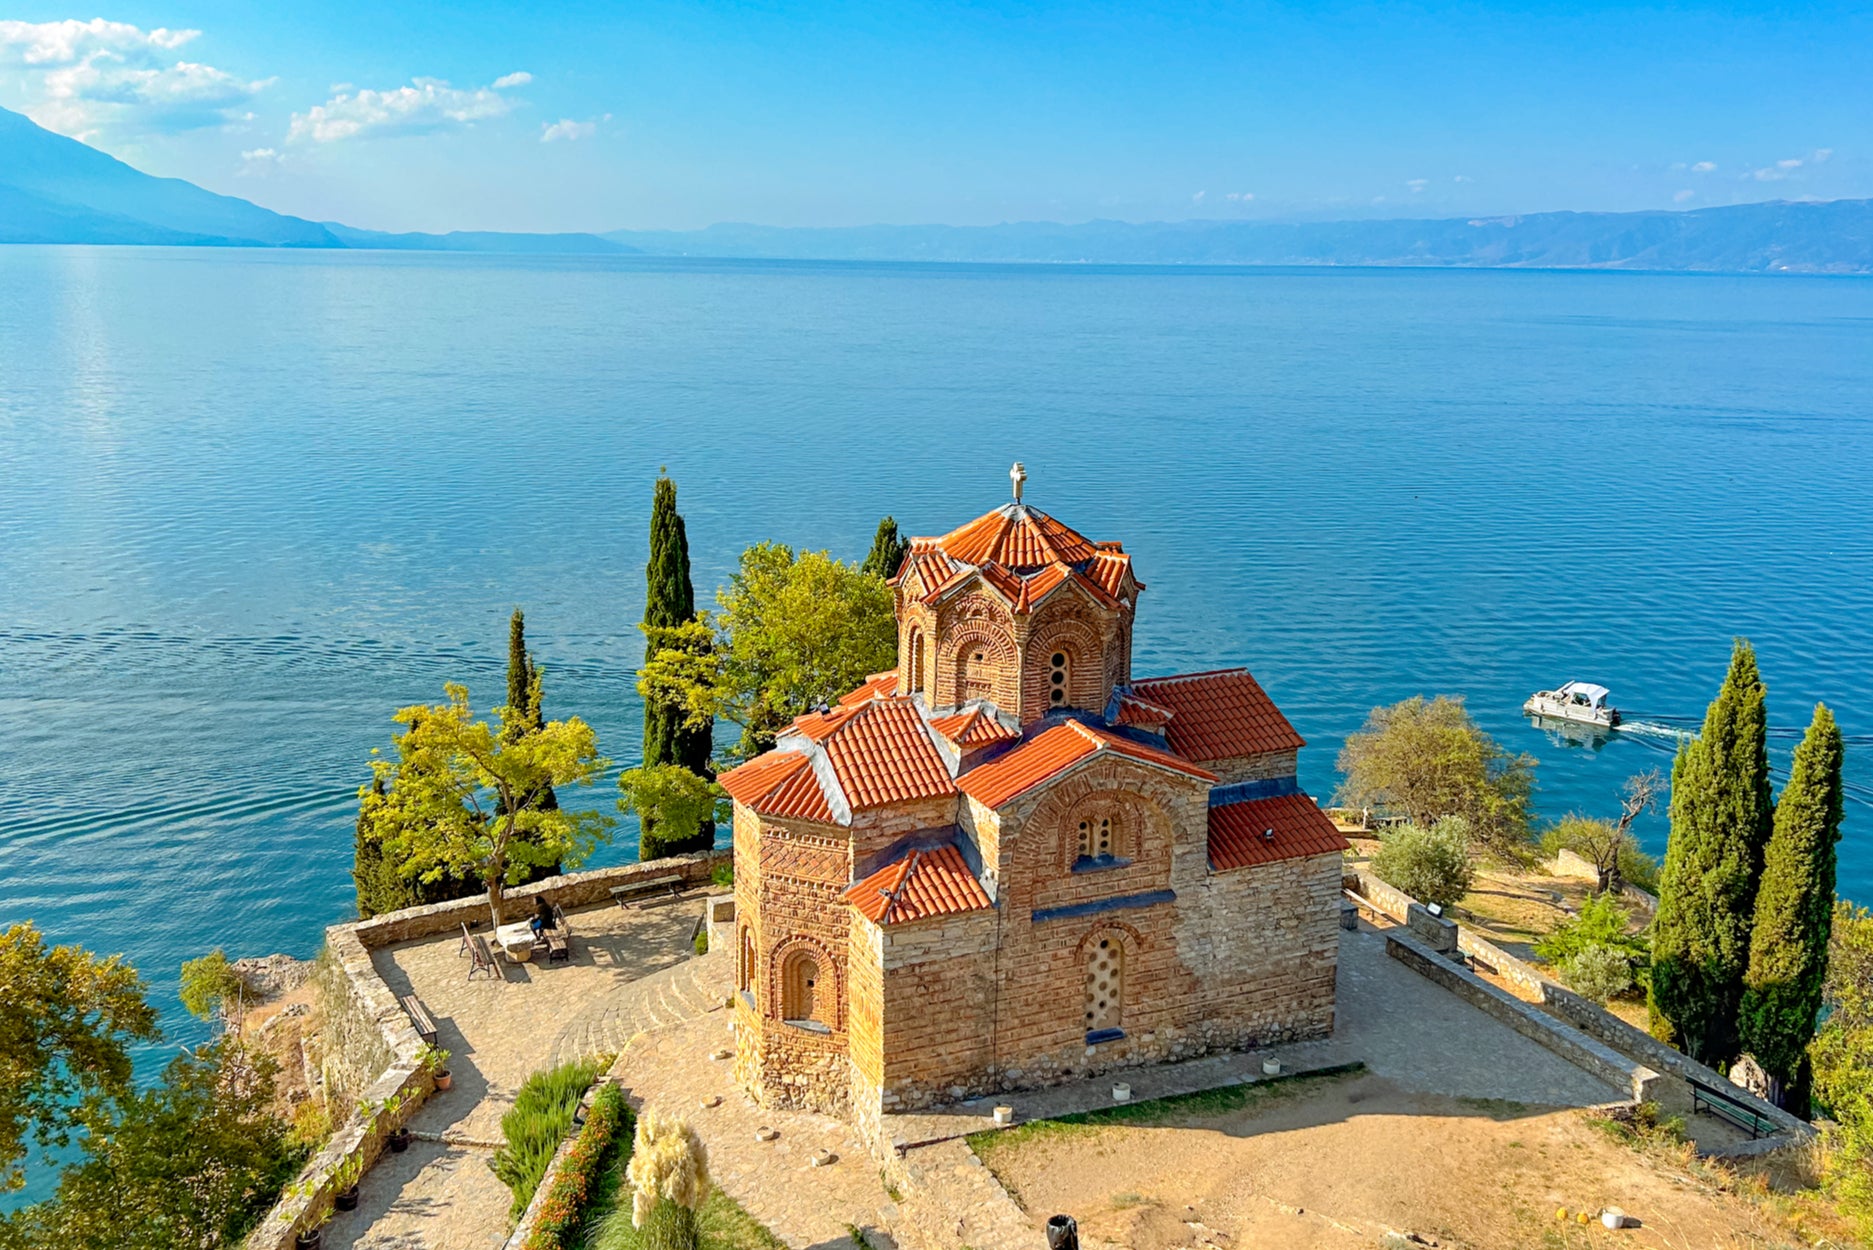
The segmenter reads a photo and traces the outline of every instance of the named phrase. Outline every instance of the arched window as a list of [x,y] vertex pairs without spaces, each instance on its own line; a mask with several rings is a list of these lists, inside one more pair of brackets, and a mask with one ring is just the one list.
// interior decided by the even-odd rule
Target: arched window
[[749,928],[743,925],[740,932],[741,937],[738,964],[738,988],[744,991],[749,990],[753,982],[754,954],[752,936]]
[[808,950],[796,950],[787,956],[782,968],[782,1018],[789,1021],[811,1021],[820,1019],[817,1013],[819,1002],[817,985],[821,972],[817,957]]
[[909,636],[909,647],[910,675],[909,692],[915,693],[925,690],[925,660],[924,639],[920,628],[912,625]]
[[1114,830],[1110,814],[1085,817],[1079,821],[1077,829],[1079,859],[1111,858],[1115,853]]
[[1104,937],[1088,948],[1086,961],[1085,1030],[1088,1034],[1121,1027],[1124,980],[1124,950],[1120,941],[1111,937]]
[[1063,707],[1068,705],[1070,698],[1070,660],[1066,651],[1055,651],[1049,658],[1048,681],[1049,679],[1048,700],[1050,707]]

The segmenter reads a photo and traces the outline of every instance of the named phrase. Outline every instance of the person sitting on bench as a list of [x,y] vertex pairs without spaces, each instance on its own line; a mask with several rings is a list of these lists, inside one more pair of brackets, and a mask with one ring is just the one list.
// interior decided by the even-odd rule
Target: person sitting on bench
[[543,895],[536,897],[536,910],[529,920],[530,927],[537,939],[544,931],[556,928],[556,919],[552,903]]

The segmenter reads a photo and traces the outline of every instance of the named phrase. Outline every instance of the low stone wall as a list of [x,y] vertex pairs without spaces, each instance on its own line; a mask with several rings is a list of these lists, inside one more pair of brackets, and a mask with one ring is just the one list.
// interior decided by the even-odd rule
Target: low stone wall
[[398,1002],[376,971],[367,948],[356,933],[357,925],[336,925],[327,929],[327,942],[346,975],[350,990],[361,1011],[376,1023],[392,1053],[392,1064],[360,1096],[363,1106],[382,1105],[394,1097],[401,1101],[396,1111],[371,1121],[361,1112],[340,1128],[299,1174],[261,1224],[251,1232],[244,1243],[248,1250],[292,1250],[297,1234],[319,1226],[332,1209],[338,1171],[350,1157],[362,1155],[366,1171],[385,1148],[387,1136],[410,1119],[434,1090],[433,1076],[417,1059],[423,1043]]
[[[1539,1000],[1544,986],[1552,984],[1537,968],[1463,926],[1458,927],[1458,949],[1492,972],[1515,984]],[[1379,908],[1381,912],[1402,925],[1407,923],[1411,906],[1416,905],[1415,899],[1381,880],[1368,870],[1356,869],[1345,873],[1345,887]]]
[[[462,924],[479,925],[488,918],[486,897],[480,896],[399,910],[366,920],[328,927],[327,943],[345,973],[351,993],[366,1017],[375,1021],[394,1057],[389,1068],[362,1094],[363,1105],[381,1105],[393,1097],[401,1101],[396,1113],[368,1124],[362,1112],[338,1130],[292,1182],[266,1218],[243,1242],[247,1250],[292,1250],[297,1233],[315,1228],[331,1210],[338,1170],[351,1157],[362,1154],[367,1172],[384,1148],[388,1134],[408,1121],[434,1091],[433,1076],[417,1060],[423,1044],[397,999],[376,970],[369,951],[399,942],[457,931]],[[731,854],[727,849],[562,875],[506,892],[519,916],[530,910],[535,897],[542,894],[567,909],[609,901],[611,887],[644,877],[680,875],[688,887],[709,882],[716,865],[730,862]]]
[[[681,876],[687,888],[708,883],[716,866],[731,862],[732,851],[725,849],[572,873],[513,888],[504,893],[504,902],[514,918],[531,912],[535,898],[543,895],[566,910],[607,902],[612,888],[645,877]],[[399,910],[351,925],[367,948],[374,949],[404,941],[456,931],[463,922],[473,928],[488,921],[488,906],[485,894],[467,898]]]
[[[523,1250],[534,1231],[573,1145],[579,1139],[580,1131],[576,1129],[560,1142],[525,1211],[502,1246],[502,1250]],[[589,1111],[599,1089],[614,1078],[621,1068],[623,1056],[619,1056],[610,1069],[600,1074],[588,1088],[582,1099],[582,1105]],[[629,1132],[629,1125],[620,1125],[621,1131]]]
[[1388,954],[1494,1018],[1637,1101],[1658,1101],[1662,1091],[1660,1073],[1620,1054],[1569,1025],[1445,959],[1405,934],[1393,931],[1386,934]]
[[1544,1005],[1612,1049],[1681,1079],[1693,1080],[1720,1090],[1747,1105],[1759,1115],[1777,1124],[1781,1130],[1803,1140],[1814,1135],[1813,1127],[1793,1114],[1754,1095],[1712,1069],[1621,1020],[1581,996],[1549,982],[1544,988]]

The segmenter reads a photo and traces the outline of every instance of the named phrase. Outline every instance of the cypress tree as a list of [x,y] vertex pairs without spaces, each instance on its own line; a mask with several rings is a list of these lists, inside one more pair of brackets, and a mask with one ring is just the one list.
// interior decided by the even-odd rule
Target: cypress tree
[[[673,627],[694,620],[696,612],[685,524],[677,509],[676,484],[661,473],[654,487],[648,562],[646,567],[647,591],[643,625],[648,629]],[[704,777],[713,777],[709,764],[713,743],[712,726],[687,727],[681,708],[647,701],[644,711],[644,767],[675,764]],[[706,820],[699,829],[684,836],[667,836],[641,821],[640,859],[711,848],[714,842],[714,822]]]
[[1660,885],[1660,902],[1654,928],[1650,1001],[1654,1030],[1670,1037],[1692,1058],[1723,1068],[1738,1056],[1737,1024],[1764,849],[1771,830],[1772,808],[1766,746],[1765,691],[1750,644],[1738,639],[1724,684],[1708,710],[1700,738],[1682,745],[1673,769],[1670,835]]
[[[510,619],[507,673],[507,706],[524,710],[525,715],[506,724],[508,735],[515,737],[538,730],[544,725],[543,704],[543,673],[526,648],[524,614],[517,606]],[[530,869],[521,885],[561,874],[562,868],[556,863],[536,866]],[[557,799],[552,787],[547,785],[539,804],[539,810],[557,810]]]
[[362,797],[355,830],[353,875],[359,916],[364,919],[406,905],[398,891],[392,867],[386,863],[381,844],[373,834],[370,825],[370,817],[373,801],[382,799],[386,792],[382,778],[374,776],[369,796]]
[[909,549],[909,542],[901,537],[897,524],[892,516],[885,516],[879,524],[871,548],[861,565],[861,571],[888,580],[895,575]]
[[1826,977],[1836,881],[1836,849],[1843,815],[1842,736],[1828,707],[1817,705],[1810,727],[1794,754],[1789,781],[1777,801],[1757,899],[1740,1021],[1741,1044],[1784,1089],[1785,1105],[1805,1116],[1808,1099],[1807,1047],[1814,1035]]

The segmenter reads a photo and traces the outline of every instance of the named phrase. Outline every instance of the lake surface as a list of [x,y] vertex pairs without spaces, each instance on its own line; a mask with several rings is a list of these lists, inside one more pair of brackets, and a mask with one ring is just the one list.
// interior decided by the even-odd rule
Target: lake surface
[[[500,698],[507,615],[524,606],[552,714],[586,717],[613,758],[634,761],[641,731],[634,686],[651,481],[664,464],[679,483],[700,592],[720,584],[743,547],[769,537],[858,558],[885,512],[914,534],[939,533],[1004,501],[1010,461],[1026,462],[1029,501],[1097,539],[1123,540],[1145,582],[1135,649],[1138,675],[1247,663],[1307,738],[1302,782],[1325,798],[1339,744],[1372,706],[1419,693],[1462,693],[1486,729],[1538,758],[1541,812],[1613,814],[1624,777],[1671,761],[1668,736],[1630,732],[1594,749],[1551,740],[1518,713],[1528,692],[1575,676],[1606,683],[1637,721],[1695,725],[1740,633],[1758,646],[1782,763],[1816,699],[1829,701],[1852,739],[1842,892],[1873,899],[1873,280],[1358,270],[1241,271],[689,262],[199,250],[0,247],[0,924],[31,917],[55,939],[127,954],[149,977],[175,1037],[199,1036],[173,998],[176,964],[209,948],[311,955],[326,925],[350,917],[354,793],[397,705],[439,698],[444,680],[466,680],[479,706]],[[613,804],[610,785],[561,800]],[[635,854],[628,834],[598,862]]]

